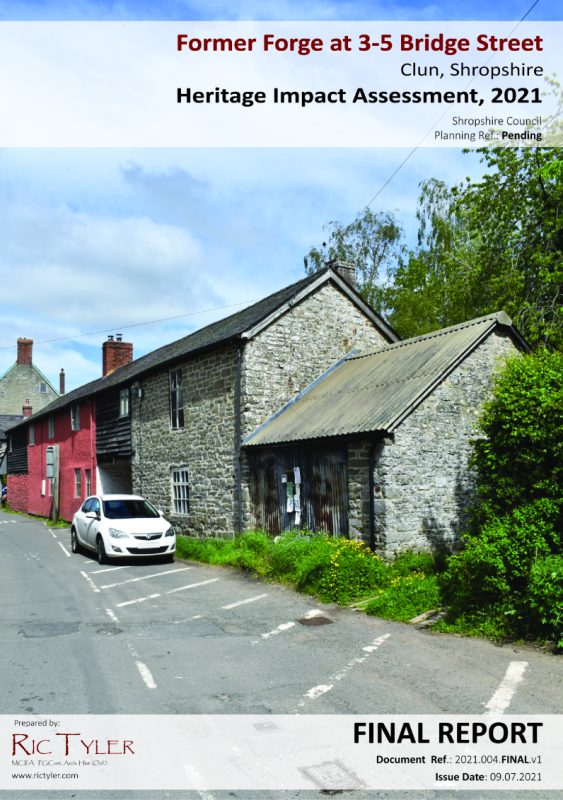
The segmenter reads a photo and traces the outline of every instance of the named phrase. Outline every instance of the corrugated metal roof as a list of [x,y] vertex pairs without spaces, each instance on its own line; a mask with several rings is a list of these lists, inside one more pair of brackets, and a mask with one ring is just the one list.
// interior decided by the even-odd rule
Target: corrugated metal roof
[[478,345],[480,341],[499,325],[511,329],[513,337],[523,342],[505,312],[495,314],[382,348],[375,349],[352,355],[303,392],[296,400],[289,404],[247,438],[244,444],[249,446],[280,444],[302,440],[380,431],[391,432],[453,367]]

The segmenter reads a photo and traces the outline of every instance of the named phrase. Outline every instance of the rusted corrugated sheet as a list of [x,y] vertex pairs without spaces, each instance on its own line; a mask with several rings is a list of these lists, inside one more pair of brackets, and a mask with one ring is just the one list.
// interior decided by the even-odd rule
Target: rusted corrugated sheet
[[[251,499],[256,522],[259,527],[273,534],[297,528],[328,532],[334,535],[348,535],[347,455],[344,447],[317,448],[294,447],[249,452],[251,475]],[[287,510],[287,490],[283,478],[294,471],[298,467],[301,479],[300,489],[301,521],[296,525],[296,514]]]
[[453,367],[477,346],[480,341],[498,326],[509,327],[512,321],[502,312],[496,314],[386,347],[361,353],[350,357],[303,393],[300,397],[247,438],[244,444],[250,446],[296,442],[302,440],[378,431],[391,431]]

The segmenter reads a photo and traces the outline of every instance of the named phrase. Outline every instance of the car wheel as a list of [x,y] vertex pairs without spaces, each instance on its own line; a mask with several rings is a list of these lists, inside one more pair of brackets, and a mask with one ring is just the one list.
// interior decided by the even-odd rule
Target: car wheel
[[107,557],[102,537],[98,536],[96,543],[96,548],[97,560],[100,565],[104,565],[107,561]]
[[71,531],[71,549],[72,553],[76,553],[75,554],[80,552],[80,547],[78,541],[76,532],[74,528],[72,528]]

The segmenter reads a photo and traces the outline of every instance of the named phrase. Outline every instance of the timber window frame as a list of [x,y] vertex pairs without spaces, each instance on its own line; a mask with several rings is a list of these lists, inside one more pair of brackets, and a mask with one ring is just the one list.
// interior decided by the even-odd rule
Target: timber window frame
[[53,415],[48,416],[47,425],[47,435],[48,439],[54,439],[55,435],[55,420]]
[[171,489],[172,511],[173,515],[186,516],[190,513],[190,499],[189,476],[188,467],[171,467]]
[[182,369],[178,368],[170,371],[169,376],[170,404],[170,424],[172,430],[180,430],[184,429],[184,403],[182,381]]
[[71,404],[70,412],[71,416],[71,430],[76,432],[80,430],[80,404],[77,402]]
[[34,446],[35,444],[35,427],[34,423],[30,423],[28,431],[28,442],[30,446]]
[[128,417],[130,412],[130,392],[128,388],[121,390],[119,394],[119,417],[121,418]]
[[81,468],[74,468],[74,498],[81,498],[82,494],[82,487]]

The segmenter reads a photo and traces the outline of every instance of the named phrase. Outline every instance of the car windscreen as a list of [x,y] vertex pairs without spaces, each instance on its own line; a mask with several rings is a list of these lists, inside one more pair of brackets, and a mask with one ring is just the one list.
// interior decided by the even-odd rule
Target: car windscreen
[[134,499],[117,499],[113,500],[107,500],[103,501],[103,509],[105,517],[111,519],[144,518],[158,518],[159,515],[155,508],[146,500]]

